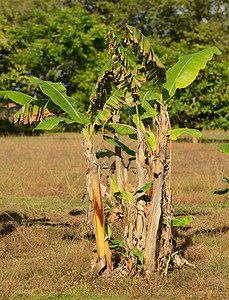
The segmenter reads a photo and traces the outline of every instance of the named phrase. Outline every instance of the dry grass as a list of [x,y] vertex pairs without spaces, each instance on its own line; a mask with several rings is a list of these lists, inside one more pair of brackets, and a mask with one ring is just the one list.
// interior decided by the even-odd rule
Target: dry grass
[[[83,223],[84,215],[69,215],[71,209],[83,209],[87,206],[80,199],[85,190],[84,173],[86,167],[81,144],[81,136],[77,134],[57,134],[38,137],[9,137],[0,139],[0,231],[3,235],[0,239],[0,299],[50,299],[228,299],[229,280],[228,276],[229,266],[228,254],[229,244],[228,196],[213,196],[213,190],[225,187],[221,177],[229,175],[229,165],[227,156],[217,151],[217,144],[173,143],[173,176],[172,183],[176,215],[192,214],[194,219],[190,226],[176,231],[177,249],[196,266],[196,271],[186,268],[170,272],[166,279],[154,274],[151,279],[141,278],[94,278],[90,272],[90,261],[93,255],[94,241],[87,238],[87,231]],[[101,138],[96,136],[98,148],[102,146]]]

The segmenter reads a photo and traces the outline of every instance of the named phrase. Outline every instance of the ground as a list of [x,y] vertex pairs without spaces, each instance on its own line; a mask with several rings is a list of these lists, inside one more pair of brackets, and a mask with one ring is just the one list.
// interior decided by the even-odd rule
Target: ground
[[[204,132],[204,138],[208,138],[214,143],[203,143],[193,144],[186,141],[173,143],[172,172],[172,187],[174,198],[175,216],[193,215],[193,222],[173,232],[177,242],[176,249],[187,259],[196,266],[195,270],[186,267],[180,270],[170,270],[166,279],[156,273],[148,278],[139,276],[124,278],[120,277],[98,278],[91,273],[91,264],[95,242],[88,233],[84,220],[87,203],[81,199],[85,189],[85,177],[86,163],[83,155],[82,140],[80,134],[48,134],[37,137],[5,137],[0,139],[0,298],[5,299],[229,299],[229,262],[228,258],[229,240],[229,220],[228,216],[229,206],[228,195],[214,196],[213,191],[226,187],[221,179],[225,176],[229,177],[229,157],[217,150],[220,139],[229,139],[228,134],[220,131]],[[101,147],[105,146],[99,133],[96,137],[96,146]]]

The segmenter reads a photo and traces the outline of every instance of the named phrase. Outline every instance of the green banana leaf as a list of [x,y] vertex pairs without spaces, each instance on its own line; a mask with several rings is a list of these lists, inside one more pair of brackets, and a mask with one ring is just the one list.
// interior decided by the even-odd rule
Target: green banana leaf
[[99,110],[95,118],[94,123],[98,125],[102,125],[101,124],[100,120],[101,121],[103,122],[109,119],[111,115],[112,114],[108,111],[104,109],[103,110]]
[[[172,140],[177,140],[177,139],[182,133],[186,133],[192,136],[197,137],[201,137],[202,135],[202,134],[199,130],[195,129],[182,128],[178,128],[176,129],[172,129],[171,132]],[[170,131],[168,133],[170,136]]]
[[122,194],[123,198],[126,200],[129,205],[130,205],[132,200],[133,200],[132,194],[131,193],[127,191],[123,191]]
[[113,74],[115,74],[116,80],[118,77],[118,85],[116,86],[121,92],[122,90],[123,96],[124,96],[128,89],[133,94],[141,96],[140,89],[141,86],[144,80],[143,80],[142,76],[139,76],[139,74],[133,74],[130,67],[128,57],[126,53],[125,49],[122,45],[119,39],[113,31],[110,31],[106,38],[109,43],[109,47],[111,55],[111,59],[113,60]]
[[112,248],[123,247],[125,249],[126,248],[124,242],[120,240],[116,239],[117,240],[112,240],[110,241],[114,244],[109,246],[112,250]]
[[112,138],[108,136],[104,136],[104,139],[111,144],[115,146],[121,147],[126,153],[133,157],[135,157],[135,155],[136,153],[128,147],[121,142],[116,139]]
[[110,124],[114,130],[115,130],[121,135],[128,135],[137,134],[137,130],[134,127],[125,125],[126,124]]
[[60,83],[55,83],[48,81],[44,81],[39,79],[35,77],[26,77],[29,81],[35,84],[38,84],[42,92],[46,95],[52,99],[52,101],[67,113],[68,113],[71,118],[78,123],[80,123],[84,125],[88,125],[90,122],[88,115],[80,112],[77,109],[73,98],[66,95],[66,88]]
[[121,192],[119,190],[116,182],[113,173],[111,176],[111,186],[114,194]]
[[133,253],[140,261],[142,264],[144,261],[144,256],[142,252],[138,249],[136,248],[134,248],[127,251],[128,252],[133,252]]
[[123,103],[123,97],[121,92],[118,89],[114,91],[107,100],[105,104],[105,108],[106,107],[110,109],[118,110],[122,107]]
[[109,158],[115,155],[116,154],[112,151],[107,149],[98,149],[100,150],[96,150],[96,157],[97,159],[107,157]]
[[219,151],[224,153],[228,155],[229,155],[229,144],[223,144],[219,146],[218,149]]
[[156,150],[156,139],[154,134],[152,134],[154,133],[150,131],[146,131],[145,136],[146,140],[147,140],[149,145],[152,152],[155,152]]
[[66,122],[67,124],[71,124],[77,122],[73,120],[67,118],[59,117],[53,116],[55,117],[49,117],[39,123],[34,129],[37,130],[50,130],[59,125],[60,122]]
[[99,76],[98,75],[98,80],[96,81],[101,82],[102,82],[104,78],[105,75],[111,71],[113,63],[113,62],[110,58],[110,60],[106,62],[106,63],[101,70]]
[[[139,47],[135,47],[134,50],[135,55],[137,55],[142,58],[143,61],[146,66],[146,70],[149,72],[148,76],[148,80],[153,80],[155,83],[155,79],[159,81],[164,82],[166,77],[166,71],[164,66],[158,57],[154,52],[147,37],[144,36],[141,32],[141,31],[132,26],[129,25],[125,28],[127,28],[126,40],[130,40]],[[146,60],[144,60],[142,56],[144,56]]]
[[158,99],[159,101],[160,97],[160,94],[152,91],[150,90],[146,92],[145,92],[141,98],[140,96],[140,100],[143,105],[144,105],[145,100],[146,101],[149,102],[147,101],[152,101]]
[[141,115],[140,119],[142,120],[148,118],[153,118],[158,114],[153,108],[149,102],[145,100],[142,104],[143,110],[144,111]]
[[[149,102],[145,101],[144,100],[144,104],[138,105],[138,111],[140,116],[140,120],[143,120],[147,118],[153,118],[158,114],[153,108],[150,104]],[[129,109],[129,113],[132,115],[132,119],[136,126],[137,115],[136,112],[136,107],[134,106]]]
[[150,182],[142,187],[133,194],[134,197],[137,193],[141,193],[147,191],[148,191],[153,183],[153,181]]
[[[171,222],[172,227],[178,227],[182,226],[183,227],[187,224],[193,221],[193,217],[191,216],[187,216],[185,217],[181,217],[173,219],[172,220],[172,224]],[[166,225],[168,223],[165,221],[161,222]]]
[[9,99],[20,105],[24,105],[36,100],[36,99],[26,94],[16,91],[0,91],[0,99],[3,98],[5,100]]
[[200,69],[204,69],[208,61],[212,59],[214,53],[215,54],[220,55],[221,53],[217,47],[210,47],[212,48],[205,49],[199,52],[195,53],[185,56],[180,57],[178,62],[167,71],[167,77],[166,75],[167,80],[163,87],[163,99],[166,100],[172,97],[175,93],[177,88],[184,88],[191,84],[195,79],[199,73]]
[[193,221],[193,217],[191,216],[185,216],[187,217],[183,217],[172,219],[172,227],[175,227],[184,226],[189,223]]

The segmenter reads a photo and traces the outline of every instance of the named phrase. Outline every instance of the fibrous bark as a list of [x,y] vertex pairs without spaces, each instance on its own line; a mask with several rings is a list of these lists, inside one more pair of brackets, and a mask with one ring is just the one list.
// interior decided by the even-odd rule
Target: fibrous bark
[[[123,191],[124,190],[124,186],[123,171],[122,173],[123,168],[121,158],[121,147],[115,146],[115,161],[116,179],[116,183],[119,190],[119,191]],[[113,122],[118,124],[120,117],[118,114],[113,116]],[[119,135],[115,129],[114,136],[114,138],[118,140],[119,140]]]
[[93,228],[93,198],[91,186],[90,179],[89,167],[86,174],[86,182],[88,198],[88,205],[86,215],[86,223],[88,227],[92,226]]
[[[135,238],[137,239],[137,245],[136,243],[137,248],[141,251],[145,248],[146,236],[146,215],[145,211],[146,203],[145,199],[144,192],[142,193],[137,195],[136,201],[137,201],[136,207],[137,211],[136,228],[136,234]],[[140,130],[138,127],[137,137],[138,135],[138,146],[136,155],[137,171],[137,190],[144,186],[145,184],[146,171],[145,168],[145,132]]]
[[158,269],[165,269],[167,265],[168,260],[171,255],[173,250],[172,237],[172,219],[173,215],[172,202],[172,196],[171,189],[169,185],[170,160],[167,156],[165,163],[164,170],[164,180],[162,190],[162,209],[161,222],[163,222],[160,239],[160,251],[158,256],[157,265]]
[[[122,171],[123,167],[122,169],[121,154],[121,148],[117,146],[115,146],[115,157],[116,175],[116,180],[117,186],[120,191],[123,191],[124,189],[124,183]],[[114,138],[118,140],[119,140],[119,136],[117,132],[115,132]]]
[[[142,252],[145,246],[146,236],[146,211],[145,213],[146,204],[145,197],[144,193],[138,193],[133,200],[130,205],[128,211],[128,224],[126,232],[127,240],[127,247],[130,249],[137,247]],[[145,153],[145,141],[144,143],[145,136],[145,132],[138,129],[137,135],[138,139],[138,143],[136,155],[137,173],[137,178],[136,191],[145,185],[145,178],[146,174],[145,165],[145,161],[144,157]]]
[[[169,129],[168,120],[168,115],[164,107],[161,112],[159,122],[157,136],[157,143],[156,154],[150,162],[152,164],[151,167],[153,170],[153,175],[154,179],[153,186],[151,202],[150,212],[147,235],[146,244],[144,252],[145,262],[146,269],[153,271],[156,269],[157,265],[156,257],[157,253],[158,239],[158,232],[162,211],[163,201],[165,192],[167,192],[167,188],[165,186],[165,177],[166,167],[168,164],[167,159],[168,129]],[[171,223],[168,223],[168,227],[172,228],[171,227]]]

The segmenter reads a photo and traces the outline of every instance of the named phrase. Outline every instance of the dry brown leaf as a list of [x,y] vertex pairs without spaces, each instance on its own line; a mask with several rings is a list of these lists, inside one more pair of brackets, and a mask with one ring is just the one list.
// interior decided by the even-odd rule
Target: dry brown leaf
[[109,223],[113,223],[118,220],[122,218],[123,218],[123,211],[119,208],[115,208],[112,213],[109,219]]

